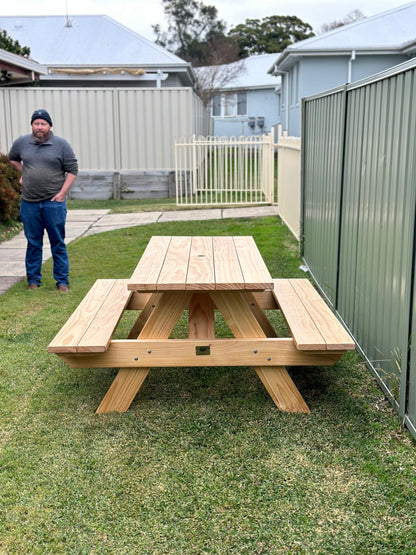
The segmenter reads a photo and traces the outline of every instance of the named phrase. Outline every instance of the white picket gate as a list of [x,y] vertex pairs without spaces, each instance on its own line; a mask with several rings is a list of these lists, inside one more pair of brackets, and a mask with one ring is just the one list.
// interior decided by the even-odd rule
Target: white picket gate
[[194,135],[189,139],[181,138],[175,142],[175,158],[176,200],[178,205],[215,205],[258,204],[273,203],[274,195],[274,157],[275,147],[272,132],[268,135],[235,138],[221,137],[198,137]]

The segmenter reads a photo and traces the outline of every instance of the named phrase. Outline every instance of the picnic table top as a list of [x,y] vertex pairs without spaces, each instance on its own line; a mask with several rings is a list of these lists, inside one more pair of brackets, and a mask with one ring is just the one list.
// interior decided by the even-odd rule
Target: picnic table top
[[248,236],[153,236],[149,242],[140,260],[128,282],[128,289],[138,291],[209,290],[241,290],[260,291],[273,288],[273,281],[253,238]]

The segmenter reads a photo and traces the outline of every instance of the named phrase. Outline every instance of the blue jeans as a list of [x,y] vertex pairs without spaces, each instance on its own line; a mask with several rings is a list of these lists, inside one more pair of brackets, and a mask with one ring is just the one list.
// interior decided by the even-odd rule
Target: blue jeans
[[28,243],[26,254],[26,268],[27,280],[29,285],[33,284],[40,285],[42,277],[41,269],[42,265],[43,235],[46,228],[50,242],[53,259],[53,275],[56,281],[57,286],[62,285],[68,285],[69,263],[65,242],[66,202],[60,202],[47,200],[33,203],[21,200],[20,216],[23,223],[25,235]]

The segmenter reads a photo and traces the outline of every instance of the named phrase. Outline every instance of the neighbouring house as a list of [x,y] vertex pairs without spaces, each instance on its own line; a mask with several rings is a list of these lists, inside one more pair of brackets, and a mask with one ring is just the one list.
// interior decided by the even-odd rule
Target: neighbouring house
[[24,84],[31,82],[38,81],[41,75],[46,75],[47,71],[46,67],[29,58],[0,49],[0,86],[14,86]]
[[347,83],[355,82],[403,62],[416,55],[416,1],[339,28],[319,36],[292,44],[280,54],[269,69],[268,74],[282,78],[280,103],[281,123],[290,136],[301,136],[301,99]]
[[250,57],[240,61],[216,67],[211,66],[196,68],[195,72],[199,78],[200,86],[204,89],[210,88],[212,92],[209,104],[209,109],[213,119],[213,135],[231,137],[258,135],[270,132],[272,126],[280,123],[278,95],[280,86],[280,77],[276,77],[267,73],[271,63],[276,59],[277,54],[264,54]]
[[46,108],[52,115],[55,131],[70,141],[79,159],[80,172],[70,194],[75,198],[97,199],[116,198],[164,198],[175,195],[175,142],[177,138],[208,134],[210,118],[196,91],[196,77],[190,64],[105,15],[79,16],[0,16],[0,27],[23,46],[30,46],[31,54],[47,71],[39,71],[38,87],[11,86],[0,88],[0,143],[3,152],[7,152],[16,137],[28,132],[30,116],[36,108]]
[[21,45],[30,47],[32,57],[48,68],[47,75],[41,75],[39,84],[43,87],[89,86],[156,87],[194,87],[195,78],[190,64],[105,15],[78,15],[71,16],[0,16],[0,29],[6,30],[9,36],[18,41]]

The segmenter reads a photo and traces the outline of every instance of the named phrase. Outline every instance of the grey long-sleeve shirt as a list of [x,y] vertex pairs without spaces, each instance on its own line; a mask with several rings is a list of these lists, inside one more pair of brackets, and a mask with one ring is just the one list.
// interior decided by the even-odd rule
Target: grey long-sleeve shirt
[[23,163],[21,198],[28,202],[39,202],[54,197],[61,189],[67,173],[78,175],[78,165],[77,160],[70,144],[64,139],[55,135],[51,132],[49,139],[42,143],[37,142],[32,134],[20,136],[13,144],[9,153],[9,160]]

